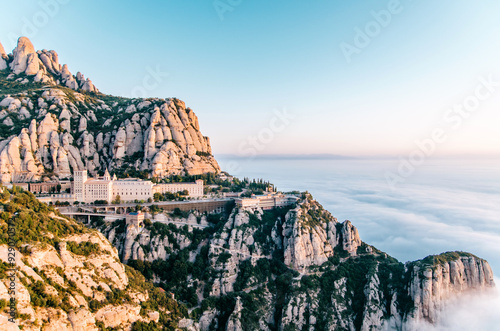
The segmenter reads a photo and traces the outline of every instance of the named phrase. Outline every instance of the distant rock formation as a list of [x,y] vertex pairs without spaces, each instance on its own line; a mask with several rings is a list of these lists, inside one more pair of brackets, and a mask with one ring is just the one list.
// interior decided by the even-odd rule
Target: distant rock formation
[[493,273],[491,268],[487,262],[469,254],[463,254],[463,256],[454,256],[447,261],[435,264],[431,266],[418,264],[413,266],[411,273],[412,275],[409,287],[409,292],[415,303],[415,309],[414,318],[418,321],[423,320],[433,323],[438,320],[440,311],[443,307],[443,303],[450,299],[458,296],[462,293],[468,291],[479,290],[495,286],[493,278]]

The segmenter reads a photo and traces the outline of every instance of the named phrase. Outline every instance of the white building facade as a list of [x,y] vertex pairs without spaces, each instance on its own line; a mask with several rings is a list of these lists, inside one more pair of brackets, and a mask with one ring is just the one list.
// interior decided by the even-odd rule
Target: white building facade
[[85,190],[84,184],[87,180],[87,171],[85,170],[83,171],[75,171],[74,174],[73,192],[75,200],[76,201],[84,202],[85,201],[84,197],[85,195],[84,188]]
[[118,180],[113,180],[112,185],[112,195],[114,200],[118,195],[121,201],[128,201],[143,200],[145,201],[152,197],[152,191],[153,183],[150,181],[143,181],[135,179],[122,179]]
[[202,197],[204,194],[204,184],[203,180],[199,179],[194,182],[195,183],[185,182],[174,183],[160,184],[154,185],[153,189],[153,193],[160,193],[162,194],[167,192],[174,193],[180,192],[185,190],[188,191],[190,197]]
[[293,204],[298,201],[298,197],[291,195],[277,194],[273,193],[269,193],[264,195],[259,195],[253,196],[249,198],[236,198],[235,200],[237,207],[242,208],[252,208],[250,209],[260,208],[264,210],[288,206]]
[[104,176],[100,178],[88,178],[86,170],[82,171],[75,171],[74,176],[73,195],[75,201],[87,203],[91,203],[97,200],[104,200],[110,203],[119,197],[121,202],[146,201],[154,196],[152,195],[157,192],[162,193],[168,192],[175,193],[181,191],[187,190],[190,197],[199,197],[203,196],[204,187],[203,180],[198,180],[194,183],[181,183],[159,184],[155,185],[150,181],[133,178],[121,179],[117,179],[116,176],[111,177],[107,169],[106,170]]
[[146,200],[152,197],[152,189],[153,183],[150,181],[146,181],[138,179],[117,179],[116,176],[111,177],[107,169],[104,176],[100,178],[88,178],[86,169],[83,171],[75,171],[74,176],[74,197],[75,201],[87,203],[91,203],[97,200],[104,200],[110,203],[119,196],[121,201],[128,202],[139,200]]

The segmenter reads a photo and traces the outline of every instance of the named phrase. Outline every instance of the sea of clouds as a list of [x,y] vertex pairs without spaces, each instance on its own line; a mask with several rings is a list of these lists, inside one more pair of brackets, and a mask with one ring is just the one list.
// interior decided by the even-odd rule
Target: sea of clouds
[[[500,302],[500,293],[497,287],[492,293],[472,294],[466,294],[455,300],[450,301],[439,316],[439,320],[434,324],[424,323],[415,323],[407,326],[416,331],[489,331],[500,330],[500,316],[499,312]],[[495,278],[495,283],[500,285],[500,278]]]
[[[387,181],[385,175],[388,171],[396,171],[399,160],[296,160],[273,158],[247,160],[229,158],[219,158],[222,169],[229,162],[239,165],[238,177],[263,178],[277,185],[279,190],[307,190],[340,221],[349,219],[358,229],[362,240],[376,247],[403,262],[421,259],[428,255],[457,250],[469,252],[487,260],[497,278],[500,273],[500,160],[429,160],[403,182],[393,187]],[[418,330],[500,330],[500,297],[498,293],[489,296],[469,297],[450,304],[443,314],[443,319],[436,326],[420,325]],[[498,278],[496,284],[500,286]]]

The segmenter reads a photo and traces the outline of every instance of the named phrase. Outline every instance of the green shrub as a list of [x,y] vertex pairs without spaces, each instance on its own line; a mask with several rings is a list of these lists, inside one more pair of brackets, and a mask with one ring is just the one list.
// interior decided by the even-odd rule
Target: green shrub
[[77,243],[72,241],[68,241],[67,243],[66,241],[66,246],[67,250],[77,255],[81,255],[87,257],[92,254],[97,254],[101,253],[100,245],[96,243],[86,242]]

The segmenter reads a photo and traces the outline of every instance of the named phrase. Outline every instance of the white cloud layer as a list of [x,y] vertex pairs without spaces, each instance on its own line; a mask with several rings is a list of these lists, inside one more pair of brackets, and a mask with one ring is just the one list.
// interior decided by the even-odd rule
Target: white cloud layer
[[[500,292],[495,288],[494,293],[482,294],[467,294],[454,301],[449,302],[447,306],[440,315],[440,320],[434,325],[427,323],[414,324],[415,331],[473,331],[478,330],[491,331],[500,330]],[[500,284],[500,280],[496,278],[496,284]]]
[[[384,175],[387,171],[393,171],[398,161],[376,160],[256,160],[248,161],[236,160],[242,168],[238,176],[268,179],[281,190],[307,190],[335,216],[341,221],[348,219],[357,227],[363,240],[403,262],[421,259],[428,255],[457,250],[469,252],[487,260],[498,278],[500,271],[500,169],[498,160],[479,162],[452,160],[428,161],[403,183],[392,190],[386,182]],[[468,297],[461,301],[451,304],[443,314],[443,319],[437,326],[421,325],[421,330],[500,330],[500,295],[490,297]],[[500,282],[497,278],[496,284],[500,287]]]

